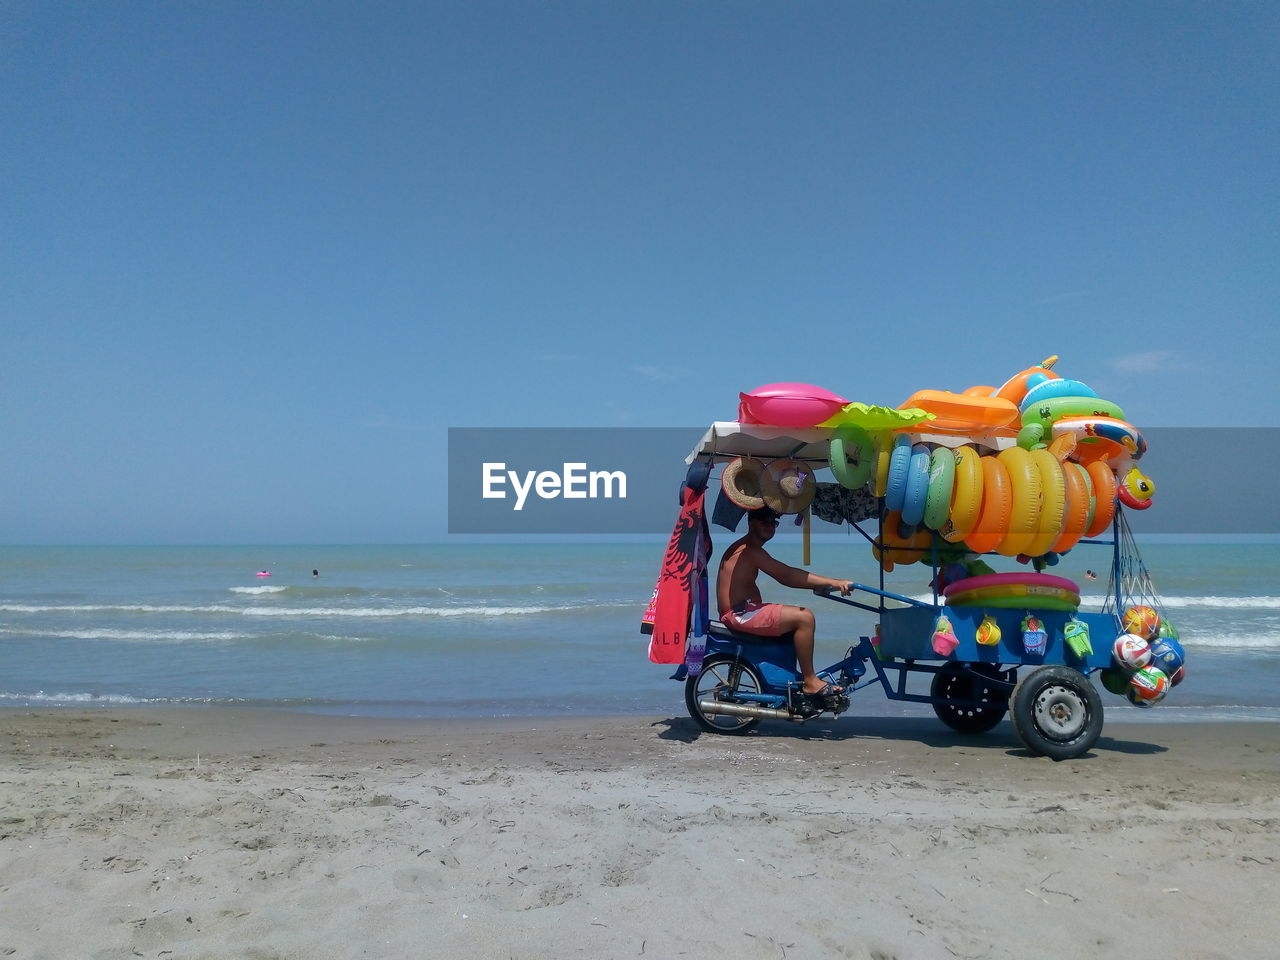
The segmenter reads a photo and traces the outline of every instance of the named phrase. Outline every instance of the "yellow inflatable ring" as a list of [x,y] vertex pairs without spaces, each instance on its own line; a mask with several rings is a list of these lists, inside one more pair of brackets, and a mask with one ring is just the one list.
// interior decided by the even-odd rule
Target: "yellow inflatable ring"
[[1063,527],[1066,494],[1063,466],[1053,454],[1046,449],[1041,448],[1030,452],[1031,461],[1039,472],[1041,493],[1035,534],[1024,552],[1030,557],[1039,557],[1050,551],[1061,535]]
[[961,542],[972,532],[977,524],[982,505],[983,475],[981,460],[975,449],[967,444],[955,449],[955,472],[951,494],[950,519],[940,533],[949,542]]
[[989,586],[960,592],[946,598],[949,605],[979,606],[985,604],[990,605],[994,600],[1002,599],[1017,598],[1022,605],[1033,606],[1041,599],[1053,599],[1068,602],[1078,606],[1080,601],[1079,594],[1061,587],[1033,584],[1020,584],[1012,583]]
[[873,492],[875,497],[882,498],[886,496],[888,485],[888,480],[895,441],[895,434],[888,431],[880,431],[876,437],[876,466]]
[[1035,535],[1040,506],[1041,484],[1039,472],[1031,458],[1030,452],[1019,447],[1011,447],[1001,452],[997,458],[1008,470],[1012,505],[1011,513],[1006,528],[1007,534],[996,548],[997,552],[1006,556],[1025,554]]
[[1004,538],[1007,529],[1012,503],[1008,472],[1005,466],[995,457],[982,457],[980,461],[983,472],[982,505],[976,526],[965,539],[966,545],[975,552],[981,554],[995,550]]

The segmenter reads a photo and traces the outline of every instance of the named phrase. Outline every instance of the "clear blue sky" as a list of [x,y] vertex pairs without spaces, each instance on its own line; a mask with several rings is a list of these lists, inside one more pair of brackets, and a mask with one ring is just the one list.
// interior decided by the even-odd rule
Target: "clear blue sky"
[[818,383],[851,399],[897,405],[915,390],[994,383],[1050,353],[1143,425],[1280,424],[1280,203],[1280,9],[1273,3],[467,2],[446,3],[7,3],[0,12],[0,223],[0,542],[415,542],[443,534],[446,426],[697,425],[734,417],[738,391],[782,379]]

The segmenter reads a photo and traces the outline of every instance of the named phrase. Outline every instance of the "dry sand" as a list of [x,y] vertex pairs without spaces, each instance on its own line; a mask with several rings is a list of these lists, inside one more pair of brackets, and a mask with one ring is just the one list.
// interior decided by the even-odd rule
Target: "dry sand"
[[1280,724],[1110,724],[1091,755],[1061,764],[1025,754],[1006,723],[984,738],[955,735],[931,720],[844,720],[801,727],[776,724],[744,739],[698,735],[689,719],[623,718],[484,722],[378,721],[247,711],[186,709],[169,711],[0,712],[0,957],[39,958],[671,958],[978,958],[1083,957],[1242,958],[1279,956]]

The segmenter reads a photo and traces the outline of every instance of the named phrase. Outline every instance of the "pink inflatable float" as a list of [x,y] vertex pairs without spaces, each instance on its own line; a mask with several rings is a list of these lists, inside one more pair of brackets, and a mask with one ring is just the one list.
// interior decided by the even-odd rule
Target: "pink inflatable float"
[[800,428],[816,426],[837,413],[848,401],[829,391],[813,385],[797,383],[774,383],[759,387],[747,393],[740,393],[739,422]]

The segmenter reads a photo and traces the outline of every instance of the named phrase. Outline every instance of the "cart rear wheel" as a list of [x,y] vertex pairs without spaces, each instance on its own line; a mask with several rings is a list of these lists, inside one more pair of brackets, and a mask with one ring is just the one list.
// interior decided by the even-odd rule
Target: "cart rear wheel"
[[1097,741],[1103,725],[1103,708],[1100,696],[1088,677],[1069,667],[1055,665],[1037,668],[1024,675],[1015,688],[1011,698],[1011,718],[1015,732],[1028,750],[1058,760],[1074,758],[1088,751]]
[[686,705],[691,717],[705,730],[716,733],[734,735],[745,734],[759,724],[760,718],[705,713],[700,705],[700,700],[733,700],[734,692],[759,693],[763,690],[762,678],[757,668],[747,661],[733,655],[719,654],[706,658],[700,675],[686,679]]
[[[935,701],[932,706],[939,719],[950,728],[962,733],[986,733],[999,724],[1007,712],[1009,703],[1009,684],[1016,680],[1016,669],[1002,670],[997,665],[983,663],[964,665],[957,663],[947,663],[933,678],[930,692]],[[1003,684],[988,682],[992,680],[1003,681]]]

